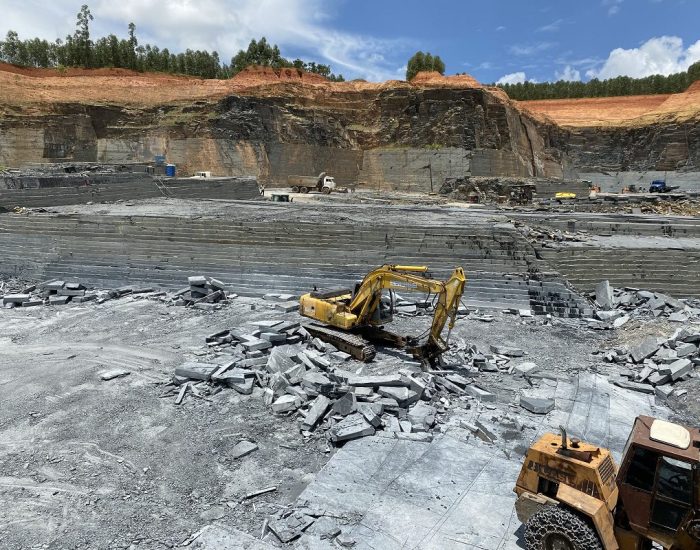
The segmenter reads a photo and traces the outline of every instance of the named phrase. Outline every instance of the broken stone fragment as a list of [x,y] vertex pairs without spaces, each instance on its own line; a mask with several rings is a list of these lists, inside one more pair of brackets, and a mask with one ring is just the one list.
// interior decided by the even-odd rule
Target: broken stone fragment
[[322,395],[319,395],[312,401],[308,411],[302,423],[302,428],[308,431],[312,430],[325,415],[331,404],[330,400],[326,397]]
[[346,416],[356,411],[357,409],[357,404],[355,394],[350,392],[348,392],[334,402],[332,408],[334,412],[343,416]]
[[362,415],[357,413],[348,416],[338,423],[333,426],[330,431],[330,437],[333,442],[340,442],[355,439],[366,436],[374,435],[376,429],[369,423],[368,423]]
[[283,395],[272,403],[272,408],[275,413],[282,413],[296,410],[301,404],[301,400],[297,397],[290,395]]
[[524,353],[522,349],[512,347],[495,345],[491,345],[490,350],[494,353],[505,356],[510,357],[520,357],[524,355]]
[[296,311],[299,309],[299,303],[295,301],[286,301],[284,302],[280,302],[275,304],[275,309],[286,313]]
[[324,394],[330,392],[333,388],[333,384],[328,377],[321,373],[316,371],[308,372],[303,376],[301,384],[303,388],[316,394]]
[[108,381],[116,378],[128,376],[130,373],[130,371],[122,369],[114,369],[112,370],[106,371],[100,374],[100,379],[104,381]]
[[540,367],[533,362],[526,362],[515,366],[513,369],[513,375],[517,377],[520,376],[520,377],[529,375],[534,373],[538,371]]
[[608,280],[604,280],[597,284],[595,289],[596,299],[596,303],[602,308],[606,310],[610,310],[615,306],[614,301],[613,290]]
[[369,423],[375,428],[377,428],[381,425],[381,421],[382,407],[380,404],[368,403],[360,403],[356,406],[358,407],[358,411],[365,419]]
[[190,379],[207,381],[210,380],[213,373],[220,368],[220,365],[205,363],[188,362],[175,369],[175,375],[185,377]]
[[419,397],[418,393],[415,392],[406,387],[380,386],[377,391],[381,396],[394,399],[400,407],[405,408],[418,401]]
[[248,455],[255,451],[259,448],[257,444],[246,440],[243,440],[236,444],[233,448],[231,452],[231,457],[234,459],[238,459]]
[[475,385],[469,385],[464,388],[464,390],[467,394],[472,396],[484,402],[492,402],[496,401],[496,396],[492,393],[485,390]]
[[436,412],[436,408],[423,402],[418,402],[412,407],[408,411],[407,417],[413,426],[413,431],[421,431],[433,427],[435,423]]
[[538,414],[546,414],[552,411],[555,406],[555,402],[553,399],[532,397],[533,396],[520,395],[520,406],[533,413]]
[[695,354],[699,350],[694,344],[690,343],[684,343],[676,345],[675,350],[676,354],[678,358],[682,358],[690,356]]
[[645,359],[655,354],[659,348],[659,343],[657,337],[652,336],[648,336],[638,345],[631,349],[631,355],[634,362],[639,363]]
[[368,375],[364,376],[356,375],[348,376],[347,383],[349,386],[362,387],[372,387],[385,386],[406,387],[410,385],[406,379],[397,373],[397,374],[382,375],[372,376]]
[[689,359],[683,358],[684,359],[679,359],[667,366],[670,372],[671,379],[675,381],[690,373],[693,368],[693,364]]

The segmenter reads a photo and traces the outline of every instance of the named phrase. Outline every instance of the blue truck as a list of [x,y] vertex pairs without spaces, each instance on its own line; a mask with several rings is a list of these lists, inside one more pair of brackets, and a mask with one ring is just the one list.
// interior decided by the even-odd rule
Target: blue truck
[[674,190],[679,188],[679,186],[668,186],[664,180],[653,180],[649,188],[649,193],[666,193]]

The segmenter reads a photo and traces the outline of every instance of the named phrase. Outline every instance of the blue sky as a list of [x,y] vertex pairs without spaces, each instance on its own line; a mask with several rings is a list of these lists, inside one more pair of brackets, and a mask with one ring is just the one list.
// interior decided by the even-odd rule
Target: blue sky
[[[506,81],[604,78],[624,74],[632,76],[677,72],[700,58],[700,0],[493,0],[489,2],[465,0],[222,0],[87,0],[95,19],[92,26],[93,36],[113,32],[125,36],[127,23],[134,20],[140,40],[178,51],[188,47],[215,50],[226,60],[255,37],[266,36],[268,40],[279,44],[284,55],[327,63],[348,78],[375,80],[404,77],[406,60],[418,49],[440,55],[446,64],[446,75],[465,71],[483,82]],[[37,35],[52,40],[71,32],[82,1],[0,0],[5,28],[18,31],[23,38]]]

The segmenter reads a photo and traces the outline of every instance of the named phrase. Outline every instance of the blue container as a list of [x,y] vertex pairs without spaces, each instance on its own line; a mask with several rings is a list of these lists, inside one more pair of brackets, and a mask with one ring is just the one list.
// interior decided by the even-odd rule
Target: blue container
[[167,164],[165,168],[165,175],[168,177],[175,177],[176,173],[176,165],[172,164]]
[[161,166],[165,164],[166,157],[164,156],[166,155],[155,155],[154,160],[154,161],[157,166]]

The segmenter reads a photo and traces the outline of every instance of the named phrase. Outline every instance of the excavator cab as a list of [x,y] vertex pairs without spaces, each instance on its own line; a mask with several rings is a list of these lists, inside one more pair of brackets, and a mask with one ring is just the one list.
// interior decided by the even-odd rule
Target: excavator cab
[[525,524],[526,550],[650,550],[653,542],[669,550],[698,550],[700,546],[700,431],[641,415],[636,420],[624,451],[621,468],[617,471],[609,450],[568,438],[562,428],[562,435],[544,434],[528,451],[514,490],[518,495],[516,510],[519,520]]

